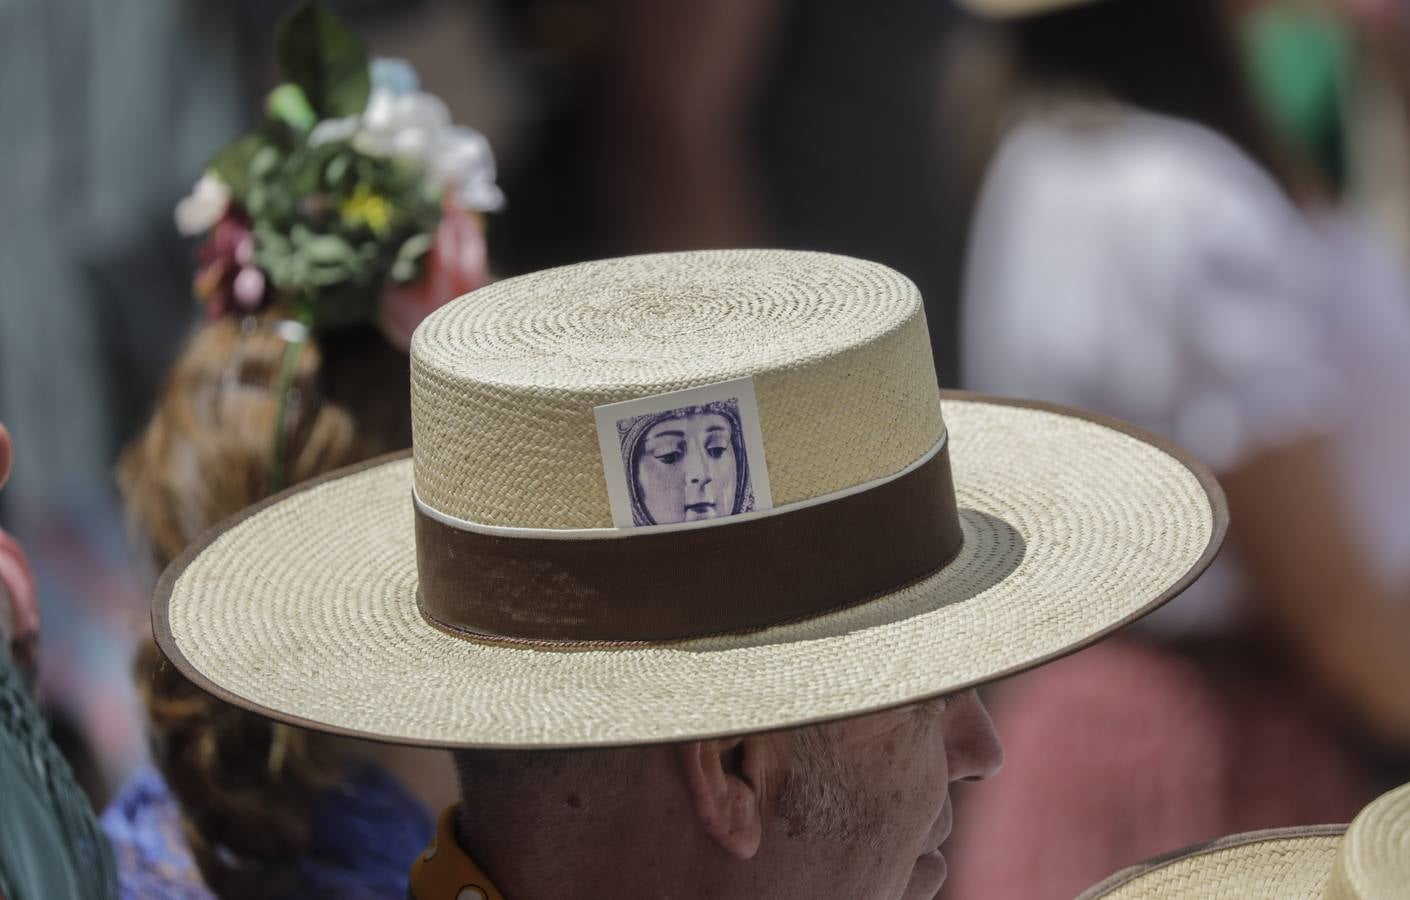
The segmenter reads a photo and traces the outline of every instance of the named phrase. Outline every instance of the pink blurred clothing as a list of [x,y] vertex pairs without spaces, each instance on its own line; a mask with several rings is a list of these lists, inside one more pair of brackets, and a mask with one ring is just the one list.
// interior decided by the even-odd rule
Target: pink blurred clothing
[[1305,824],[1347,822],[1376,794],[1332,724],[1318,715],[1277,663],[1233,642],[1209,654],[1178,653],[1152,641],[1116,638],[1004,684],[990,705],[1007,756],[998,777],[960,794],[946,900],[1068,900],[1114,871],[1156,855],[1235,832]]

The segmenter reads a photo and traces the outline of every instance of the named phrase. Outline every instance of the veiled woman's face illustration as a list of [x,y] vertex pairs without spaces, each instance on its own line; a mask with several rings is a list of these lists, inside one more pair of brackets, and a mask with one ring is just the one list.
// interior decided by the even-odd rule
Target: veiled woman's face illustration
[[699,413],[665,419],[650,427],[644,435],[633,473],[640,488],[641,501],[655,524],[666,524],[727,516],[733,514],[738,487],[738,462],[729,417],[716,413]]

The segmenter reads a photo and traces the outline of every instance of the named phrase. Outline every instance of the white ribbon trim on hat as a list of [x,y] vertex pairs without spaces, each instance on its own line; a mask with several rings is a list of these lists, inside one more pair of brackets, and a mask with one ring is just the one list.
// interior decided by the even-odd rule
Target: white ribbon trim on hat
[[831,502],[881,486],[902,477],[923,465],[944,449],[948,440],[948,430],[944,430],[935,444],[918,459],[895,473],[850,487],[780,506],[718,518],[668,524],[621,528],[605,527],[562,529],[493,525],[469,521],[438,510],[422,501],[413,484],[412,495],[415,506],[422,513],[446,526],[463,531],[505,537],[524,537],[571,540],[626,538],[648,534],[717,527],[759,519]]

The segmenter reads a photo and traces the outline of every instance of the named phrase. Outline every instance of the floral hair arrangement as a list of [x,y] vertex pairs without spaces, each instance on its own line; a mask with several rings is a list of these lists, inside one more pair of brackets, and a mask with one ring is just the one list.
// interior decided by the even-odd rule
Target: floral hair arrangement
[[206,235],[199,249],[195,293],[212,318],[275,308],[314,332],[360,323],[377,323],[397,346],[406,347],[416,324],[438,306],[489,281],[481,214],[502,207],[491,148],[480,132],[451,124],[444,102],[417,89],[415,73],[401,60],[370,60],[364,44],[321,4],[305,1],[286,16],[277,28],[276,55],[284,80],[268,95],[264,122],[219,150],[192,192],[175,207],[176,226],[186,236]]

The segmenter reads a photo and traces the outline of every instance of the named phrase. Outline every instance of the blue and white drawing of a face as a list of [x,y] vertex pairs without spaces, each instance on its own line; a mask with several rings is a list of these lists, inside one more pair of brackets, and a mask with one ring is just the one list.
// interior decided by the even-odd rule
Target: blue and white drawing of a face
[[697,408],[660,413],[636,431],[636,440],[629,456],[633,514],[638,525],[679,523],[732,515],[741,511],[747,467],[738,420],[724,412]]

